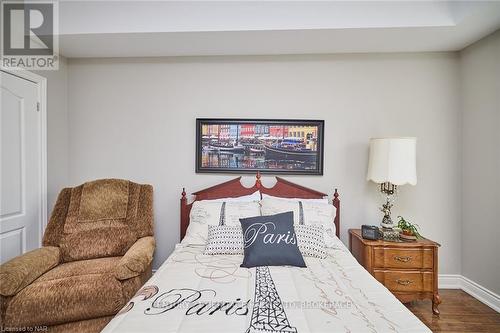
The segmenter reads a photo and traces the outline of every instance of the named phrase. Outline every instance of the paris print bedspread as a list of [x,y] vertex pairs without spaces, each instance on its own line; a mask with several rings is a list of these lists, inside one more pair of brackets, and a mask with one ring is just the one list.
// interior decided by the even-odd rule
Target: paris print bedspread
[[382,285],[360,266],[338,238],[334,247],[328,250],[327,259],[304,258],[308,268],[284,267],[239,268],[243,256],[213,256],[203,255],[203,248],[178,245],[176,249],[155,274],[106,327],[103,332],[159,332],[202,333],[211,332],[250,333],[297,332],[431,332],[428,328],[403,305]]

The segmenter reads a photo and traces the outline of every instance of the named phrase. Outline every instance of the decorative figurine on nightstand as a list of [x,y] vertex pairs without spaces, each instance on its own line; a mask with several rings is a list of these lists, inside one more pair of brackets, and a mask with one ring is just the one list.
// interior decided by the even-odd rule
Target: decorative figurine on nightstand
[[395,230],[391,215],[391,209],[397,196],[398,186],[406,184],[416,185],[417,181],[416,172],[416,138],[410,137],[404,137],[400,138],[376,138],[370,140],[370,152],[367,179],[379,184],[381,194],[385,196],[385,202],[380,209],[384,215],[381,224],[381,230],[384,240],[395,241],[399,241],[399,230]]
[[384,216],[381,223],[381,225],[382,227],[391,229],[393,227],[393,223],[390,214],[391,216],[391,209],[393,206],[393,204],[387,198],[387,202],[381,206],[383,207],[379,209],[384,213]]

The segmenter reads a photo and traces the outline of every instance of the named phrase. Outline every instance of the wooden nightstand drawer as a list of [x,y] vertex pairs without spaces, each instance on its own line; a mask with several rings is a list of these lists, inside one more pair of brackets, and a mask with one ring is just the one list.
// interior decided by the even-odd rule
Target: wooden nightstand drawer
[[365,269],[388,288],[400,301],[405,302],[427,298],[432,300],[432,309],[434,314],[439,314],[438,306],[440,302],[438,290],[438,250],[439,244],[426,238],[421,238],[413,242],[392,242],[381,240],[371,240],[362,238],[360,229],[349,229],[349,247],[352,254]]
[[408,271],[378,270],[374,270],[373,274],[375,278],[386,286],[389,290],[394,291],[433,291],[433,272],[420,272],[416,271],[412,272]]
[[374,248],[373,254],[374,256],[374,268],[398,268],[429,269],[433,269],[433,250],[430,248],[403,249],[399,248]]

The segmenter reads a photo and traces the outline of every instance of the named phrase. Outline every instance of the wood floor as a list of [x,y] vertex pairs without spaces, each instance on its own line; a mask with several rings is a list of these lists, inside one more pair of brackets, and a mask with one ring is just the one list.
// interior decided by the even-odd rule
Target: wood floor
[[442,302],[439,306],[440,313],[440,317],[432,315],[431,305],[431,301],[421,301],[408,303],[407,307],[434,332],[500,332],[500,314],[461,290],[439,290]]

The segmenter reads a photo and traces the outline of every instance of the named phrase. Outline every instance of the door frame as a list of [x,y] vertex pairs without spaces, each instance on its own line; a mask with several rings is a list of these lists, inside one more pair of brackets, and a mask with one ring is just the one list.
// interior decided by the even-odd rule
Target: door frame
[[9,70],[1,69],[0,71],[29,81],[36,84],[37,88],[37,95],[40,118],[39,127],[40,125],[40,154],[39,158],[40,164],[40,182],[39,186],[40,194],[40,208],[38,213],[40,224],[39,226],[40,230],[38,242],[38,246],[42,246],[42,237],[47,224],[48,218],[47,214],[48,210],[47,205],[47,127],[47,78],[24,69]]

